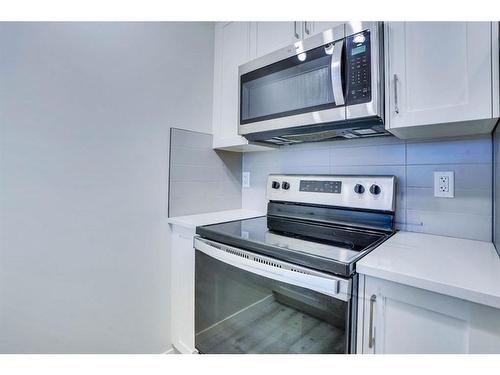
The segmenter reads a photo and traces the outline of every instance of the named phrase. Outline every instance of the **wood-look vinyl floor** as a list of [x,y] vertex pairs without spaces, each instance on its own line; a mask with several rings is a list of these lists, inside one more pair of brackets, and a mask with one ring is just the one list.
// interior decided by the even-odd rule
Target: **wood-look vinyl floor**
[[202,353],[218,353],[222,354],[239,353],[335,353],[345,353],[345,332],[328,323],[279,302],[271,296],[261,302],[230,317],[196,335],[196,346]]

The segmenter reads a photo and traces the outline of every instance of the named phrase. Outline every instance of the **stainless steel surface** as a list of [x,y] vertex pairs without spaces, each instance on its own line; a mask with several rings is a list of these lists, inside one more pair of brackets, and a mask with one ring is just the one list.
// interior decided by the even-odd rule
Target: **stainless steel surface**
[[330,109],[311,112],[295,115],[278,118],[251,123],[243,125],[239,125],[239,134],[243,135],[251,133],[259,132],[278,129],[285,129],[308,124],[324,123],[346,121],[346,114],[345,107],[341,107],[337,107]]
[[194,238],[194,248],[220,261],[256,274],[283,282],[319,292],[339,300],[348,301],[351,297],[351,279],[345,279],[321,272],[261,255],[224,244],[198,237]]
[[297,31],[297,21],[294,21],[294,35],[296,39],[300,39],[300,36]]
[[400,113],[399,112],[398,97],[398,78],[397,74],[394,74],[394,102],[395,104],[394,109],[396,114]]
[[344,26],[341,25],[334,28],[327,30],[324,32],[296,42],[291,45],[287,46],[276,51],[265,55],[239,66],[238,72],[240,76],[260,68],[270,65],[274,63],[297,55],[305,51],[331,43],[344,38]]
[[[371,36],[371,73],[372,101],[365,103],[345,106],[345,98],[342,102],[338,93],[338,83],[336,89],[337,94],[335,101],[338,97],[341,105],[330,109],[320,110],[244,124],[238,126],[238,133],[243,135],[268,131],[283,129],[282,136],[287,137],[286,129],[301,126],[328,123],[343,123],[347,120],[370,118],[384,120],[384,94],[382,32],[382,22],[349,22],[321,33],[296,42],[279,50],[239,66],[239,77],[247,73],[297,55],[314,48],[341,40],[348,36],[364,30],[370,30]],[[238,119],[240,119],[241,95],[238,95]],[[239,92],[241,92],[241,79],[239,79]]]
[[342,82],[342,63],[341,59],[342,55],[342,51],[344,44],[344,40],[342,39],[334,44],[333,51],[331,59],[331,71],[332,87],[335,103],[337,105],[341,106],[345,104]]
[[360,251],[353,250],[343,247],[308,241],[303,239],[296,238],[282,235],[271,232],[267,232],[265,235],[267,243],[276,246],[294,251],[299,251],[306,252],[309,254],[327,259],[334,259],[347,264],[355,259],[360,255]]
[[374,323],[373,325],[374,317],[374,305],[376,301],[376,295],[372,295],[370,299],[370,306],[369,327],[369,337],[368,346],[369,348],[373,348],[375,342],[374,331]]
[[[200,227],[194,240],[197,260],[205,259],[205,263],[197,265],[197,285],[202,286],[197,301],[203,308],[198,310],[207,324],[197,331],[196,341],[199,349],[204,347],[207,352],[262,352],[262,338],[271,331],[283,336],[290,325],[287,317],[316,311],[319,305],[312,296],[324,298],[322,313],[342,317],[341,324],[336,326],[344,333],[345,349],[340,348],[334,352],[355,352],[357,330],[356,323],[358,276],[355,272],[356,261],[371,251],[393,233],[374,229],[370,227],[380,217],[393,217],[395,206],[395,176],[317,175],[296,175],[274,174],[269,176],[267,184],[267,196],[270,201],[267,216]],[[376,296],[372,295],[369,304],[369,348],[375,347],[375,318]],[[207,316],[207,308],[222,299],[228,298],[227,311],[219,314],[219,309],[213,309],[218,315],[215,320]],[[324,340],[339,340],[338,335],[319,324]],[[279,353],[294,347],[280,340],[280,344],[265,344]],[[278,304],[293,295],[301,297],[289,300],[292,308],[298,307],[298,311],[283,308]],[[308,342],[313,339],[302,329],[293,341]],[[302,344],[298,352],[319,353],[322,349],[316,344],[314,349]],[[234,295],[253,296],[242,304],[239,298],[231,300]],[[364,190],[353,191],[355,185],[364,185]],[[364,222],[360,217],[367,214],[374,215]],[[350,242],[352,247],[342,248],[340,244]],[[260,288],[261,285],[269,285],[270,291]],[[333,213],[331,218],[319,208]],[[206,265],[210,263],[215,267],[210,271]],[[275,297],[283,291],[287,291],[281,298]],[[212,285],[213,275],[217,275],[217,281]],[[235,292],[236,285],[244,292]],[[209,274],[202,280],[203,272]],[[267,325],[270,320],[277,324]],[[300,287],[299,293],[292,290]],[[254,330],[249,324],[257,325]],[[375,184],[381,189],[373,189]]]
[[[292,175],[272,174],[268,176],[267,187],[267,200],[292,202],[332,206],[365,209],[387,211],[395,211],[395,202],[396,180],[394,176],[330,175]],[[342,186],[340,194],[329,193],[300,191],[300,180],[329,181],[340,181]],[[272,181],[277,181],[281,186],[283,182],[287,182],[291,185],[288,190],[280,189],[272,189]],[[380,194],[374,195],[369,192],[369,188],[374,184],[379,186],[381,190]],[[364,194],[359,194],[354,191],[355,185],[362,185],[365,189]]]
[[[244,74],[299,54],[305,51],[331,43],[344,38],[344,26],[341,25],[324,32],[296,42],[275,52],[266,55],[239,66],[239,77]],[[238,131],[241,135],[275,129],[281,129],[303,125],[318,123],[345,121],[345,107],[337,107],[331,109],[312,112],[268,120],[243,125],[239,125]],[[241,95],[238,95],[238,119],[241,118],[240,112],[241,108]],[[241,79],[239,79],[239,88],[238,93],[241,93]]]
[[346,35],[352,35],[365,30],[370,30],[371,46],[371,75],[372,99],[370,102],[346,106],[346,120],[368,117],[377,117],[384,120],[384,65],[383,61],[384,57],[383,50],[383,23],[379,22],[349,22],[345,24],[346,31]]
[[304,21],[304,28],[305,34],[310,35],[310,30],[308,26],[308,21]]

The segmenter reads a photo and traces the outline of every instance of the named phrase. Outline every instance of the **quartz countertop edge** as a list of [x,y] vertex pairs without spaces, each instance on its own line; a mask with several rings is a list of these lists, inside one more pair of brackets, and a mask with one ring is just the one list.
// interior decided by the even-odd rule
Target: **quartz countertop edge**
[[245,209],[237,209],[233,210],[228,210],[205,213],[173,217],[167,218],[168,224],[177,225],[190,229],[194,229],[198,226],[203,225],[207,225],[231,221],[252,218],[266,215],[265,213],[257,210]]
[[358,273],[454,297],[500,309],[500,259],[492,242],[462,239],[412,232],[403,232],[398,232],[357,263],[356,268]]

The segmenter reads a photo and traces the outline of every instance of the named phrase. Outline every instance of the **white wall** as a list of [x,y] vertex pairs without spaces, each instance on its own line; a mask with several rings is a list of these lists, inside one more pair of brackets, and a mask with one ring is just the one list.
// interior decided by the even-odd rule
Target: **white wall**
[[169,316],[169,262],[166,227],[168,140],[169,126],[211,132],[213,56],[213,24],[200,23],[0,23],[0,353],[27,352],[163,352],[170,347]]

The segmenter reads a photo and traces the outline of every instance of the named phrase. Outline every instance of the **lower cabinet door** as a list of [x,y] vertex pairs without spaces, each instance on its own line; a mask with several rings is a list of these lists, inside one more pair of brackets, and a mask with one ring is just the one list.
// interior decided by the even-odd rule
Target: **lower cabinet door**
[[184,354],[196,353],[194,338],[194,253],[193,242],[194,230],[190,230],[179,226],[173,226],[171,233],[171,293],[170,297],[171,303],[171,330],[172,344],[177,351]]
[[363,353],[407,354],[457,353],[500,353],[500,310],[417,288],[366,276],[363,306]]

